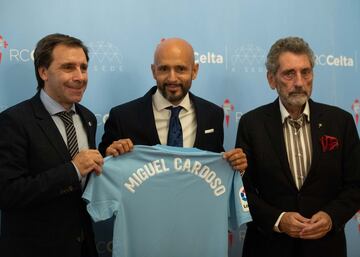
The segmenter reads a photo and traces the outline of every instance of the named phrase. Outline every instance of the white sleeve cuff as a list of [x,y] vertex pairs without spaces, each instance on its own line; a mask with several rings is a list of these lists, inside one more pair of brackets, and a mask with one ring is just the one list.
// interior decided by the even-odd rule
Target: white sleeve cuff
[[78,169],[74,163],[73,161],[72,163],[75,168],[78,175],[79,181],[83,180],[82,179],[82,177]]
[[282,233],[282,230],[281,232],[279,228],[279,224],[281,220],[281,219],[286,212],[282,212],[279,216],[275,224],[274,225],[273,229],[275,232]]

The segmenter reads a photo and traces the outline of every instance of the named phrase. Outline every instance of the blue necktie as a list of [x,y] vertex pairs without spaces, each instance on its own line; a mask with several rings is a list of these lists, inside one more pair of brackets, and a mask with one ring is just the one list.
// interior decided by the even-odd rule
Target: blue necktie
[[183,145],[183,140],[182,129],[181,124],[179,118],[179,114],[182,108],[183,107],[179,106],[177,107],[167,107],[169,108],[166,108],[171,110],[171,115],[169,125],[168,136],[167,141],[167,145],[171,146],[175,146],[182,147]]

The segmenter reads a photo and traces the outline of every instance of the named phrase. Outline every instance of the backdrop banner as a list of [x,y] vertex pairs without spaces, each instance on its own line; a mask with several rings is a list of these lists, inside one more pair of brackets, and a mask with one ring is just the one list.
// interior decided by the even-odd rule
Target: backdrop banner
[[[360,95],[359,85],[360,77],[359,63],[360,37],[360,0],[306,0],[300,1],[278,0],[250,0],[196,1],[186,0],[180,1],[158,0],[106,0],[102,1],[86,0],[67,0],[57,1],[35,0],[30,1],[12,0],[2,4],[0,11],[0,112],[9,107],[34,95],[37,87],[33,63],[33,53],[35,45],[40,38],[50,33],[64,33],[80,38],[89,47],[90,55],[88,87],[82,103],[96,114],[98,123],[97,142],[99,143],[110,108],[141,96],[155,83],[152,77],[150,66],[153,60],[153,51],[162,38],[182,37],[194,46],[196,62],[200,65],[198,77],[193,83],[191,92],[223,107],[225,115],[224,125],[226,150],[234,147],[238,122],[242,114],[254,108],[274,100],[278,93],[271,90],[266,80],[265,59],[270,46],[279,38],[289,36],[299,36],[304,38],[313,49],[316,55],[315,77],[312,98],[316,101],[338,106],[352,114],[359,129]],[[112,220],[95,224],[98,249],[101,257],[111,257],[112,239]],[[360,214],[358,213],[346,226],[349,257],[358,257],[360,250]],[[229,250],[231,256],[240,256],[245,232],[245,227],[232,235],[233,243]]]

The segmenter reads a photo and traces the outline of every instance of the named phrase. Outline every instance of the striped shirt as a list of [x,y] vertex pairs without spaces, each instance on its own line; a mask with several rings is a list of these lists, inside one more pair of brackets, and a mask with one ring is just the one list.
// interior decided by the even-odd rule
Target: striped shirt
[[310,126],[310,115],[309,106],[307,102],[302,114],[297,120],[293,120],[281,102],[279,100],[282,118],[283,126],[283,130],[288,159],[290,168],[296,185],[298,189],[300,189],[306,177],[311,165],[312,149],[311,135]]

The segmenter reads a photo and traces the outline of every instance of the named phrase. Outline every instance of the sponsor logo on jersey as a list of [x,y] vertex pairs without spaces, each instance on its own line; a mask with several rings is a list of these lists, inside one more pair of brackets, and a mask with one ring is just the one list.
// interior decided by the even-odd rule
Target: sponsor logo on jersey
[[248,203],[245,190],[244,187],[241,187],[239,191],[239,193],[240,203],[243,209],[243,211],[244,211],[248,212],[249,210]]

